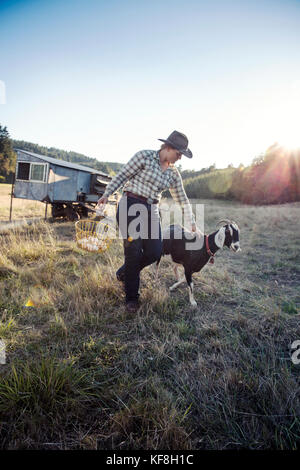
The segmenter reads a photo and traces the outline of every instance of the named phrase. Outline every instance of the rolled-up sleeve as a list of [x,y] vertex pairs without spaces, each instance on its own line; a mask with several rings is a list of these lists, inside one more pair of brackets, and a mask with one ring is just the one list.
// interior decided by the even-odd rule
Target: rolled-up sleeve
[[195,224],[195,218],[192,209],[191,205],[184,189],[183,182],[180,174],[177,170],[176,172],[174,182],[170,187],[170,193],[175,202],[181,205],[183,212],[187,217],[188,221],[191,225]]
[[142,152],[137,152],[128,162],[124,167],[118,174],[114,176],[112,180],[107,186],[103,196],[108,197],[116,191],[135,175],[145,166],[145,161],[144,156]]

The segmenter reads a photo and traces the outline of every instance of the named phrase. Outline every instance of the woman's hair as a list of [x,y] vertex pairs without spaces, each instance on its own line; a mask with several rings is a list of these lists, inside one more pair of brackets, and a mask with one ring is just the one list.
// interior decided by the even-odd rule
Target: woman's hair
[[160,147],[161,150],[167,148],[173,148],[171,145],[164,143],[161,145],[161,149]]

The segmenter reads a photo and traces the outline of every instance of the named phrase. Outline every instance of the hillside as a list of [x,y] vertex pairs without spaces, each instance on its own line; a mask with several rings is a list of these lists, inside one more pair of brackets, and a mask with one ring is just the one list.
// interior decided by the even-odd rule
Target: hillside
[[300,201],[300,149],[291,150],[275,144],[268,148],[264,155],[255,158],[250,166],[244,168],[241,164],[238,168],[229,167],[225,169],[211,169],[211,171],[203,170],[199,172],[184,172],[184,184],[186,192],[189,198],[214,198],[240,201],[244,203],[257,205],[268,204],[277,204]]
[[112,162],[103,162],[76,152],[70,151],[61,150],[54,147],[47,147],[36,144],[29,142],[18,140],[12,140],[13,148],[17,148],[33,152],[34,153],[41,154],[50,157],[64,160],[70,162],[84,165],[89,166],[98,170],[106,173],[112,175],[119,171],[123,166],[123,164]]

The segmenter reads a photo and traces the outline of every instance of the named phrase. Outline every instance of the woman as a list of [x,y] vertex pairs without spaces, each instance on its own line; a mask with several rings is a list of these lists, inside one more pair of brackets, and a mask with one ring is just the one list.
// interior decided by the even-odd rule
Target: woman
[[[198,232],[190,204],[183,187],[182,179],[178,170],[174,165],[176,161],[181,159],[182,154],[191,159],[193,154],[188,148],[188,140],[185,135],[177,131],[173,131],[167,139],[157,139],[164,142],[159,151],[151,150],[143,150],[136,153],[125,166],[112,180],[108,185],[103,195],[98,202],[98,206],[107,204],[108,197],[124,184],[123,195],[119,203],[117,211],[117,219],[124,244],[124,250],[125,262],[116,274],[118,280],[124,282],[125,287],[127,312],[135,312],[139,306],[138,300],[139,294],[140,271],[160,258],[162,250],[162,240],[159,213],[159,201],[164,190],[169,189],[174,200],[187,210],[187,214],[190,222],[192,231]],[[139,212],[139,232],[136,224],[137,218],[135,213]]]

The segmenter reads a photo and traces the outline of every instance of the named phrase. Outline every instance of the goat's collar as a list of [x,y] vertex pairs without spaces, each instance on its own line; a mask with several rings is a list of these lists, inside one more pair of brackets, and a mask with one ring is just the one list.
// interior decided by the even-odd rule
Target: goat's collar
[[205,244],[207,252],[210,257],[210,258],[209,262],[213,264],[214,262],[214,258],[215,254],[211,251],[209,246],[208,235],[205,235]]

